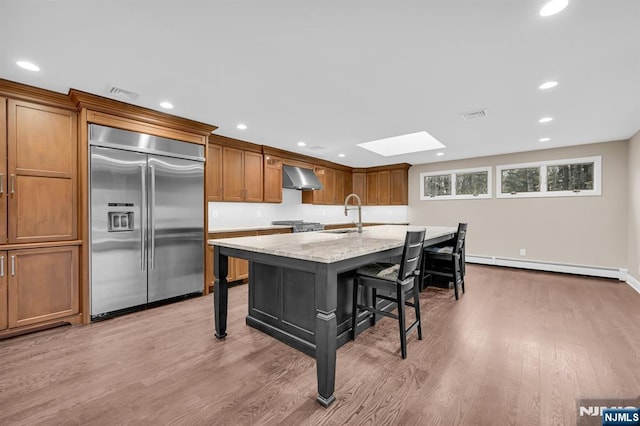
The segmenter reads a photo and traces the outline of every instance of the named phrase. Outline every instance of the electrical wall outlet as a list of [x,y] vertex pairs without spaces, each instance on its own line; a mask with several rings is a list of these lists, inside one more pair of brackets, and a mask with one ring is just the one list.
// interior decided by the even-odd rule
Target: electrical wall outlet
[[256,217],[261,217],[261,210],[257,210],[256,213]]
[[213,210],[212,213],[212,218],[218,218],[218,214],[217,210]]
[[522,248],[520,250],[520,256],[526,256],[526,249]]

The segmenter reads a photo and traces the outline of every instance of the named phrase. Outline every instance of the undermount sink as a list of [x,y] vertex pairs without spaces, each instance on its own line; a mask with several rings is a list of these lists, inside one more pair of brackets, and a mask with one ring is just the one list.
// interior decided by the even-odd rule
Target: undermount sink
[[357,229],[353,228],[348,228],[344,229],[340,229],[330,230],[321,231],[325,233],[339,234],[352,233],[356,233],[357,231]]

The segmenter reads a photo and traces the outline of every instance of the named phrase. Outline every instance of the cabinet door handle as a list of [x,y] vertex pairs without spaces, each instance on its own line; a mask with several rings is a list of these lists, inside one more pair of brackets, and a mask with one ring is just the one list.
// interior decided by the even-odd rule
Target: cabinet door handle
[[4,174],[2,173],[0,173],[0,195],[4,194]]
[[4,277],[5,276],[4,265],[5,258],[4,256],[0,256],[0,277]]
[[11,276],[15,276],[15,256],[12,255],[11,258]]
[[15,193],[15,176],[16,175],[12,174],[10,176],[10,194],[13,196]]

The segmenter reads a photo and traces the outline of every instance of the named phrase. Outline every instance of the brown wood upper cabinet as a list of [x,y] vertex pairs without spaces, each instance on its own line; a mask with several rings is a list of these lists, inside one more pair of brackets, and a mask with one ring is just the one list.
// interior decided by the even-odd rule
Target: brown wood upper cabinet
[[353,180],[351,171],[341,170],[336,170],[335,183],[335,204],[339,205],[343,205],[345,200],[347,196],[353,192],[352,188],[352,184]]
[[396,167],[392,166],[381,170],[369,171],[360,171],[354,172],[352,176],[353,182],[352,188],[354,193],[358,194],[361,198],[363,205],[408,205],[408,165],[403,164]]
[[270,155],[265,155],[264,160],[264,202],[271,203],[282,203],[282,170],[283,162],[282,158],[277,157]]
[[391,203],[391,179],[389,170],[383,170],[383,171],[367,173],[367,205],[386,206]]
[[[365,205],[367,201],[366,197],[367,193],[366,189],[367,187],[367,174],[362,172],[354,172],[352,175],[352,192],[359,196],[363,205]],[[350,202],[351,205],[357,204],[353,198]]]
[[17,243],[27,243],[51,241],[73,240],[77,238],[77,114],[73,111],[10,99],[2,102],[3,124],[0,133],[7,135],[6,144],[0,139],[1,172],[0,190],[3,196],[2,209],[8,219],[0,227],[2,242]]
[[330,205],[339,205],[343,203],[345,198],[351,191],[352,181],[350,172],[317,165],[314,168],[314,172],[323,186],[322,190],[304,191],[302,197],[302,202],[306,203]]
[[[7,181],[7,146],[6,142],[7,126],[7,115],[6,113],[7,99],[0,96],[0,244],[6,243],[8,241],[7,228],[7,199],[6,195]],[[2,293],[0,293],[0,297],[2,297]]]
[[222,146],[215,144],[208,144],[207,163],[206,169],[207,175],[207,195],[208,201],[223,201],[223,175]]
[[378,205],[378,172],[368,172],[366,178],[366,205]]
[[317,177],[324,189],[319,190],[305,191],[302,192],[302,202],[308,204],[329,204],[326,202],[327,186],[327,169],[322,166],[314,165],[313,169],[314,173]]
[[223,201],[263,202],[263,157],[261,153],[223,146],[222,164]]
[[401,169],[395,169],[390,171],[390,205],[408,205],[408,169],[403,168]]

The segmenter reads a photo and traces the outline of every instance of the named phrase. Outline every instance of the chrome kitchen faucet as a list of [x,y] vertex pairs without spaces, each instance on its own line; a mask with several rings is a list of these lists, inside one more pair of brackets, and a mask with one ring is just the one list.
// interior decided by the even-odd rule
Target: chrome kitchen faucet
[[354,210],[349,208],[348,207],[348,201],[353,197],[355,198],[358,204],[357,208],[358,210],[358,223],[356,224],[357,230],[358,233],[362,233],[362,226],[361,205],[361,201],[360,197],[356,194],[355,193],[351,193],[345,198],[344,207],[345,216],[349,215],[348,214],[348,210]]

